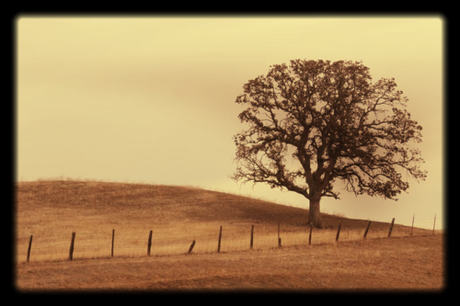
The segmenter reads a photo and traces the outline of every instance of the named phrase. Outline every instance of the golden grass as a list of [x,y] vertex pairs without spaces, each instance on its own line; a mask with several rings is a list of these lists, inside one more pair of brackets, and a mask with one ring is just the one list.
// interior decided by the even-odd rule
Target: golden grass
[[[188,187],[68,180],[54,181],[43,180],[35,182],[18,182],[16,189],[16,235],[17,239],[16,256],[17,262],[25,262],[29,238],[33,234],[33,240],[30,258],[31,262],[67,260],[72,232],[76,232],[74,258],[110,258],[112,233],[115,228],[114,257],[137,257],[146,255],[149,230],[153,231],[151,256],[186,254],[192,241],[197,241],[192,253],[208,253],[217,251],[219,227],[223,225],[221,252],[235,252],[249,249],[251,224],[255,224],[254,237],[254,250],[278,248],[278,222],[281,226],[282,246],[303,246],[308,244],[309,229],[306,225],[308,210],[271,203],[246,197]],[[368,221],[348,219],[340,216],[323,214],[323,220],[327,229],[313,229],[312,244],[335,243],[338,224],[342,223],[339,242],[361,240]],[[373,222],[368,234],[368,239],[387,236],[389,223]],[[410,228],[396,224],[392,233],[393,237],[409,235]],[[423,235],[430,232],[422,229],[414,229],[414,235]]]
[[443,237],[439,235],[412,237],[398,237],[390,239],[374,239],[344,242],[337,244],[329,244],[231,252],[218,254],[193,254],[185,256],[175,256],[120,258],[91,260],[21,263],[17,265],[16,287],[20,290],[135,290],[322,290],[442,290],[445,286],[443,263]]
[[[66,180],[42,180],[37,182],[18,182],[16,189],[16,285],[19,290],[127,290],[266,289],[274,290],[343,289],[440,289],[445,285],[443,267],[442,235],[432,235],[430,230],[414,229],[414,237],[408,237],[411,228],[395,224],[391,239],[383,239],[388,235],[389,223],[372,222],[367,239],[361,239],[369,221],[348,219],[342,216],[322,214],[326,229],[313,229],[312,245],[308,246],[309,228],[306,224],[308,210],[280,205],[245,197],[187,187]],[[74,261],[67,261],[72,231],[76,232]],[[149,230],[153,231],[151,257],[146,257]],[[221,252],[216,254],[219,226],[223,226]],[[25,263],[30,234],[33,238],[30,263]],[[114,258],[110,258],[112,229],[115,229]],[[249,251],[251,225],[254,225],[254,249]],[[185,255],[193,239],[197,242],[191,255]],[[339,243],[335,243],[338,224],[342,224]],[[283,247],[278,249],[278,222]]]

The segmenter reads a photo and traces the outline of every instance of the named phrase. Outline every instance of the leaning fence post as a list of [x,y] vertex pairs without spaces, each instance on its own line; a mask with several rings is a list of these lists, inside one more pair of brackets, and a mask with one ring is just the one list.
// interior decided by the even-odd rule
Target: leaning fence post
[[391,234],[393,227],[395,219],[396,218],[393,218],[391,224],[390,229],[389,227],[388,237],[392,236],[391,235]]
[[27,256],[27,262],[29,262],[31,248],[33,236],[32,234],[30,237],[28,249]]
[[364,235],[363,239],[365,239],[368,233],[368,231],[370,227],[371,223],[371,221],[369,221],[369,222],[366,229],[364,233]]
[[71,244],[69,252],[69,260],[72,261],[73,259],[74,244],[75,238],[76,233],[74,232],[72,232]]
[[220,226],[220,229],[218,241],[218,247],[217,252],[220,253],[221,243],[222,230],[222,226]]
[[309,238],[309,245],[311,245],[312,231],[313,227],[311,226],[310,225]]
[[150,230],[148,241],[148,246],[147,255],[150,256],[151,247],[152,243],[152,230]]
[[335,241],[338,242],[339,237],[341,228],[341,222],[340,222],[337,233]]
[[188,254],[190,254],[191,253],[193,248],[195,244],[195,240],[194,239],[189,249]]

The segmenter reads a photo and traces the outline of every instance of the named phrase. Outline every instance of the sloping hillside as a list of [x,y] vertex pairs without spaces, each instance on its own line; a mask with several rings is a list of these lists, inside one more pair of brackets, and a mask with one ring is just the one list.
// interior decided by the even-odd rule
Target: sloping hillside
[[303,209],[279,205],[246,197],[188,187],[139,184],[115,183],[80,181],[40,181],[36,182],[21,182],[17,184],[17,199],[18,217],[21,218],[22,213],[43,212],[50,210],[63,214],[67,211],[75,216],[99,215],[110,216],[111,219],[126,218],[135,218],[139,221],[144,218],[155,224],[165,224],[173,222],[208,222],[212,221],[235,222],[243,221],[272,223],[273,222],[287,222],[291,224],[301,224],[306,222],[309,212]]
[[[278,246],[278,225],[279,223],[283,246],[308,244],[309,239],[308,210],[276,204],[241,196],[189,187],[83,181],[38,181],[17,183],[16,200],[16,256],[19,261],[26,261],[29,239],[33,236],[32,257],[34,261],[64,260],[68,257],[69,247],[69,238],[74,231],[77,236],[76,258],[101,258],[109,255],[113,230],[116,231],[115,253],[119,256],[138,256],[145,255],[149,232],[153,231],[154,255],[185,253],[193,240],[199,241],[193,252],[215,252],[220,225],[224,230],[222,248],[223,252],[248,249],[251,229],[255,224],[255,248],[262,249]],[[325,229],[314,229],[312,244],[334,243],[338,225],[342,223],[340,241],[362,239],[368,220],[358,220],[323,214]],[[389,223],[373,222],[367,237],[373,238],[386,237],[389,227]],[[392,236],[408,236],[411,230],[401,225],[394,225]],[[414,230],[415,235],[426,234],[426,230]]]
[[[309,245],[308,210],[275,204],[246,197],[188,187],[82,181],[39,181],[18,183],[16,189],[16,263],[17,287],[21,289],[56,289],[60,288],[123,289],[263,288],[440,288],[443,279],[441,238],[435,235],[410,237],[408,228],[401,225],[395,225],[391,239],[386,239],[389,223],[373,222],[366,241],[362,235],[368,222],[324,214],[323,219],[327,228],[322,230],[314,229],[311,246]],[[76,237],[73,261],[69,261],[70,237],[76,231]],[[147,256],[147,240],[149,233],[153,233],[151,256]],[[339,244],[334,244],[338,225],[341,221],[342,228]],[[250,231],[255,223],[254,248],[250,247]],[[187,254],[192,241],[197,241],[191,256],[170,256]],[[223,227],[222,244],[218,255],[219,226]],[[278,223],[281,223],[282,249],[278,244]],[[29,263],[27,261],[28,248],[31,235],[33,239]],[[418,229],[413,235],[425,234],[430,231]]]
[[[308,218],[308,210],[226,193],[211,191],[190,187],[84,181],[37,181],[35,182],[19,182],[16,187],[17,219],[18,228],[29,227],[42,222],[49,222],[51,218],[55,222],[66,221],[76,223],[83,218],[87,223],[91,218],[95,223],[106,222],[112,224],[128,221],[160,225],[175,223],[222,222],[245,222],[275,224],[280,223],[292,226],[306,226]],[[363,228],[367,225],[367,221],[344,218],[333,215],[323,214],[323,220],[326,228],[337,227],[341,221],[343,227],[352,228]],[[388,223],[373,222],[372,228],[388,228]]]

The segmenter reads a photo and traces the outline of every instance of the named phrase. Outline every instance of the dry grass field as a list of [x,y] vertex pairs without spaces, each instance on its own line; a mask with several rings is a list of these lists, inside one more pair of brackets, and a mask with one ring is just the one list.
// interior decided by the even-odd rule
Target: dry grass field
[[[69,180],[59,181],[44,180],[35,182],[18,182],[16,188],[16,287],[20,290],[157,290],[201,289],[218,290],[235,289],[240,290],[263,289],[301,290],[308,289],[408,289],[439,290],[445,285],[443,245],[444,235],[421,229],[414,229],[414,236],[409,236],[410,228],[395,223],[391,238],[386,238],[390,224],[373,221],[366,239],[361,239],[368,221],[323,214],[325,229],[312,231],[312,245],[308,245],[309,229],[306,225],[308,210],[275,204],[255,199],[190,187],[185,187]],[[71,232],[76,232],[74,260],[68,261]],[[149,231],[153,231],[151,257],[146,257]],[[220,255],[216,252],[220,225],[223,229]],[[30,234],[33,240],[29,264],[26,259]],[[249,250],[251,225],[254,225],[254,248]],[[110,257],[113,228],[115,228],[114,257]],[[342,224],[339,243],[334,243],[338,224]],[[196,244],[191,254],[185,256],[193,239]],[[278,223],[283,247],[278,249]]]

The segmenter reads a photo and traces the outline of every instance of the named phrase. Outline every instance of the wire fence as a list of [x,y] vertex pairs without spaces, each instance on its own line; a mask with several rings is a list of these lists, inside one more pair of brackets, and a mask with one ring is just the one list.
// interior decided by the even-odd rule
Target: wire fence
[[[197,253],[209,253],[242,251],[252,249],[266,249],[289,246],[295,246],[323,244],[364,239],[366,228],[358,229],[348,229],[342,226],[326,229],[312,229],[308,227],[275,225],[271,224],[226,224],[220,225],[213,223],[198,225],[184,225],[180,227],[168,228],[167,227],[147,229],[122,227],[118,229],[102,228],[94,228],[75,231],[61,231],[41,233],[29,236],[17,237],[16,254],[16,262],[43,261],[53,261],[118,257],[162,256],[186,254],[190,252]],[[434,234],[434,231],[420,228],[412,228],[397,224],[386,229],[374,229],[371,222],[365,239],[392,237],[410,236]]]
[[403,224],[410,226],[413,224],[417,227],[426,229],[431,230],[435,229],[435,227],[439,228],[440,223],[442,226],[442,221],[440,217],[435,214],[433,218],[421,218],[415,214],[411,217],[402,218],[398,218],[398,223]]

